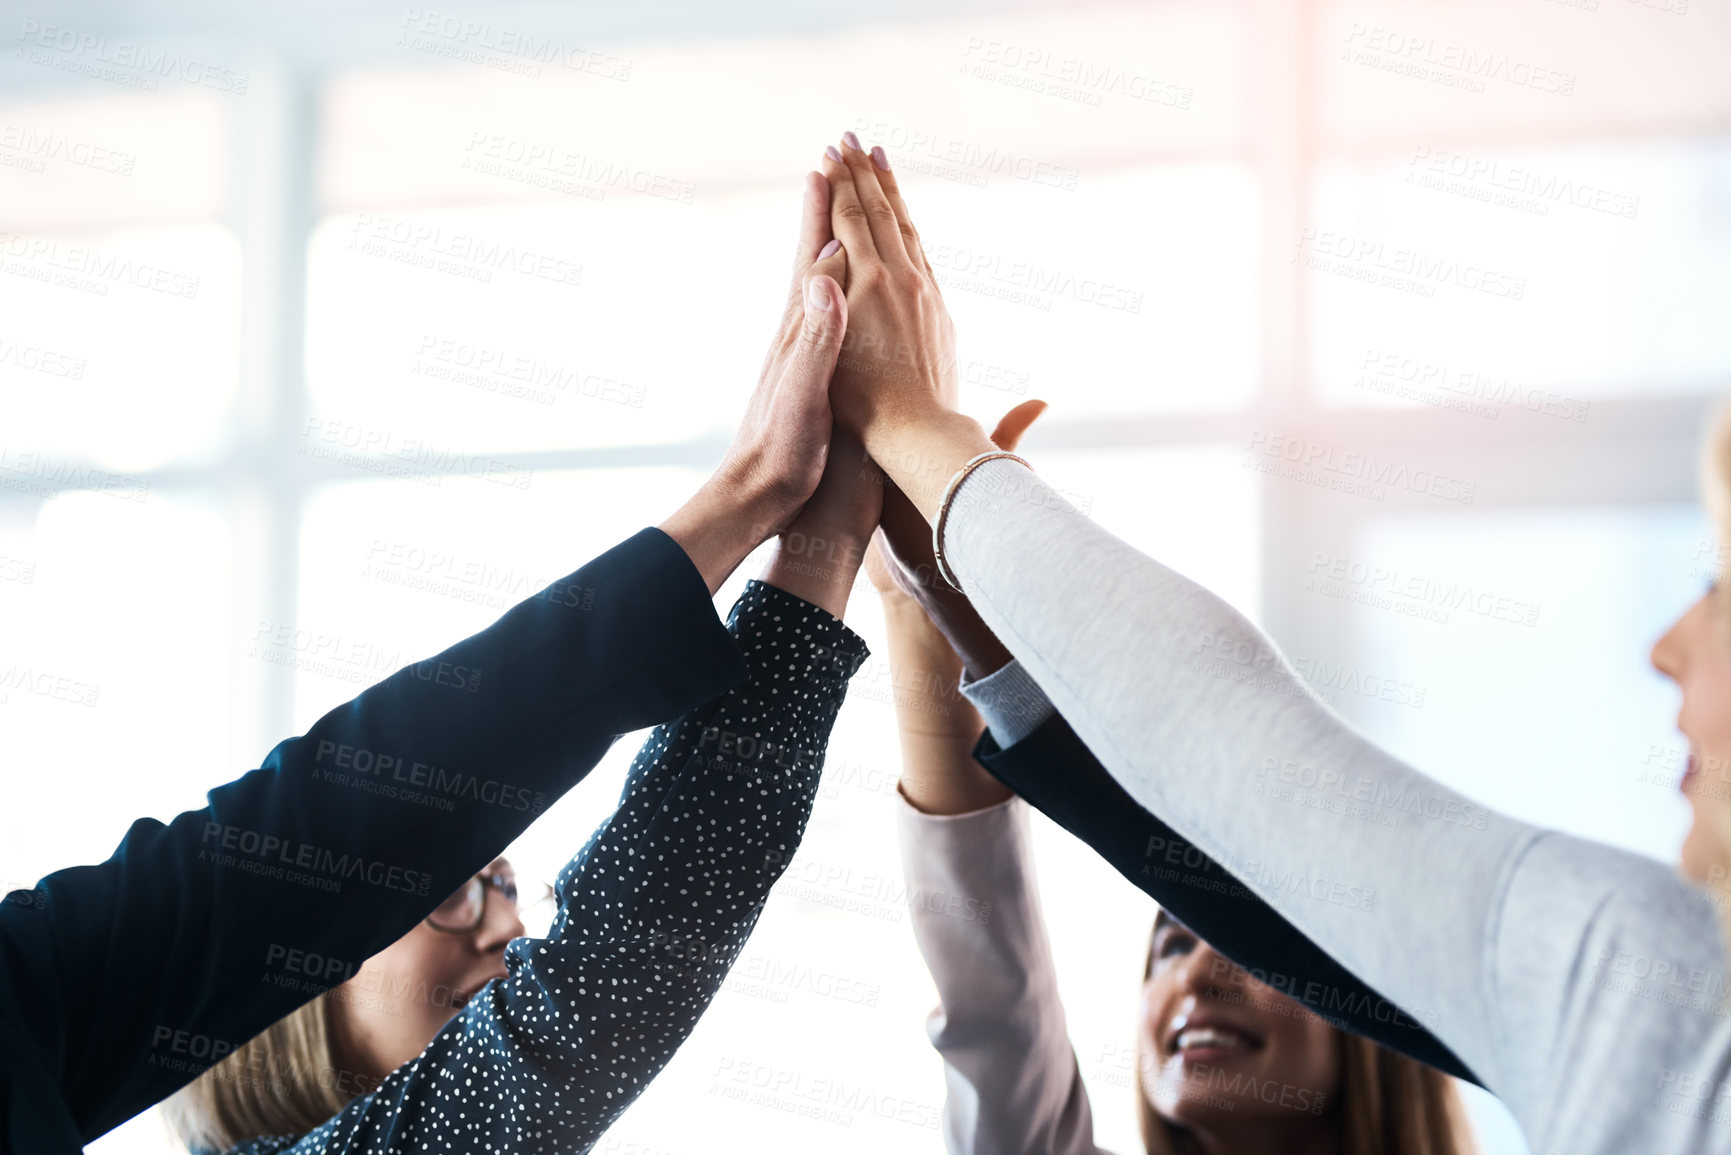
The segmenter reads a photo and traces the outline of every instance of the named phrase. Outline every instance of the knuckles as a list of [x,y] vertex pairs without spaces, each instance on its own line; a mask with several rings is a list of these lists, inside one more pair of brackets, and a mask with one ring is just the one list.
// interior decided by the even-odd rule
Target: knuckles
[[910,269],[894,276],[893,286],[897,294],[921,303],[930,293],[930,286],[923,272]]

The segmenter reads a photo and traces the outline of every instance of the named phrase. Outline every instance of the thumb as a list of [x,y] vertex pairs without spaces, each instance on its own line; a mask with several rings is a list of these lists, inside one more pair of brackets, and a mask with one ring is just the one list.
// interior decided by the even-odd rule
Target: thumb
[[818,360],[825,371],[825,384],[838,356],[846,328],[847,304],[841,285],[831,271],[840,272],[846,260],[838,255],[819,260],[805,276],[802,288],[804,318],[796,357],[803,361],[809,358]]
[[1001,449],[1007,451],[1014,450],[1024,434],[1048,406],[1043,400],[1031,400],[1022,403],[1005,414],[992,433],[991,440]]
[[846,304],[843,286],[846,277],[847,255],[839,240],[831,239],[820,251],[818,257],[805,273],[802,286],[805,317],[804,340],[821,348],[832,342],[838,344],[845,330]]
[[785,389],[791,419],[804,430],[807,422],[821,422],[821,438],[827,450],[831,417],[830,387],[845,337],[847,309],[845,297],[838,283],[830,276],[814,272],[805,276],[801,290],[803,316],[796,339],[784,346],[782,367],[779,376],[781,389]]

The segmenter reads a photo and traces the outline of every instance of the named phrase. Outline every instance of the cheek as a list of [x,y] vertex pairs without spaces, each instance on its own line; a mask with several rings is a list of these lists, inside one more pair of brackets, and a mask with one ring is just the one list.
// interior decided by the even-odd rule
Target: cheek
[[1716,764],[1710,764],[1704,769],[1725,768],[1727,755],[1731,755],[1731,647],[1716,628],[1702,628],[1691,639],[1689,665],[1681,686],[1683,693],[1682,723],[1687,734],[1696,745],[1699,753],[1718,760]]
[[1143,983],[1139,1001],[1139,1016],[1141,1037],[1139,1041],[1141,1049],[1147,1053],[1161,1056],[1158,1046],[1161,1025],[1171,1014],[1170,1004],[1173,982],[1169,975],[1157,975]]
[[391,996],[404,1014],[450,1012],[449,997],[443,999],[443,1008],[438,992],[461,980],[464,973],[464,961],[460,938],[419,927],[369,961],[369,967],[379,965],[384,983],[383,992]]
[[1341,1079],[1341,1041],[1337,1033],[1325,1023],[1312,1017],[1294,1020],[1278,1033],[1279,1045],[1270,1049],[1270,1066],[1266,1072],[1267,1076],[1289,1086],[1309,1091],[1330,1099],[1337,1093]]

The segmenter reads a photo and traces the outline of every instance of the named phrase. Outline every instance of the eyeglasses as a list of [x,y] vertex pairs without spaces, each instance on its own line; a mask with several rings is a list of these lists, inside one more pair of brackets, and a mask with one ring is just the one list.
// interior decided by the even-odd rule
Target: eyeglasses
[[449,933],[468,933],[479,927],[484,920],[486,904],[486,892],[489,887],[498,890],[504,900],[515,909],[518,902],[518,889],[514,871],[501,871],[492,873],[477,874],[437,907],[425,920],[433,929]]

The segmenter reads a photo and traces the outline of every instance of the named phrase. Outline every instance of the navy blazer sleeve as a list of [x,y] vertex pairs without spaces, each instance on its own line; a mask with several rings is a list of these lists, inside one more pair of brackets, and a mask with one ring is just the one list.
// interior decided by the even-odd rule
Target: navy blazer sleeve
[[[429,659],[398,671],[273,750],[260,768],[208,793],[208,805],[171,821],[138,820],[106,863],[58,871],[0,904],[0,1134],[17,1151],[72,1151],[175,1091],[238,1045],[313,996],[319,988],[281,982],[288,952],[311,953],[351,968],[404,934],[593,767],[617,735],[680,715],[743,680],[746,667],[694,565],[673,540],[650,528],[509,610],[493,626]],[[145,774],[173,751],[142,751],[125,773]]]
[[673,1056],[716,994],[800,841],[814,801],[828,740],[849,679],[866,656],[864,643],[829,613],[775,587],[752,581],[729,619],[749,668],[746,680],[719,698],[655,730],[634,761],[618,806],[559,876],[559,913],[547,939],[514,939],[506,951],[507,977],[488,984],[420,1055],[303,1139],[266,1137],[243,1143],[229,1155],[325,1155],[357,1151],[394,1155],[446,1152],[587,1152]]
[[1228,871],[1139,804],[1111,776],[1062,716],[1054,712],[1033,732],[1002,749],[987,730],[975,752],[976,759],[1000,781],[1095,850],[1124,876],[1228,959],[1336,1025],[1464,1080],[1480,1080],[1423,1024],[1370,988],[1248,889]]

